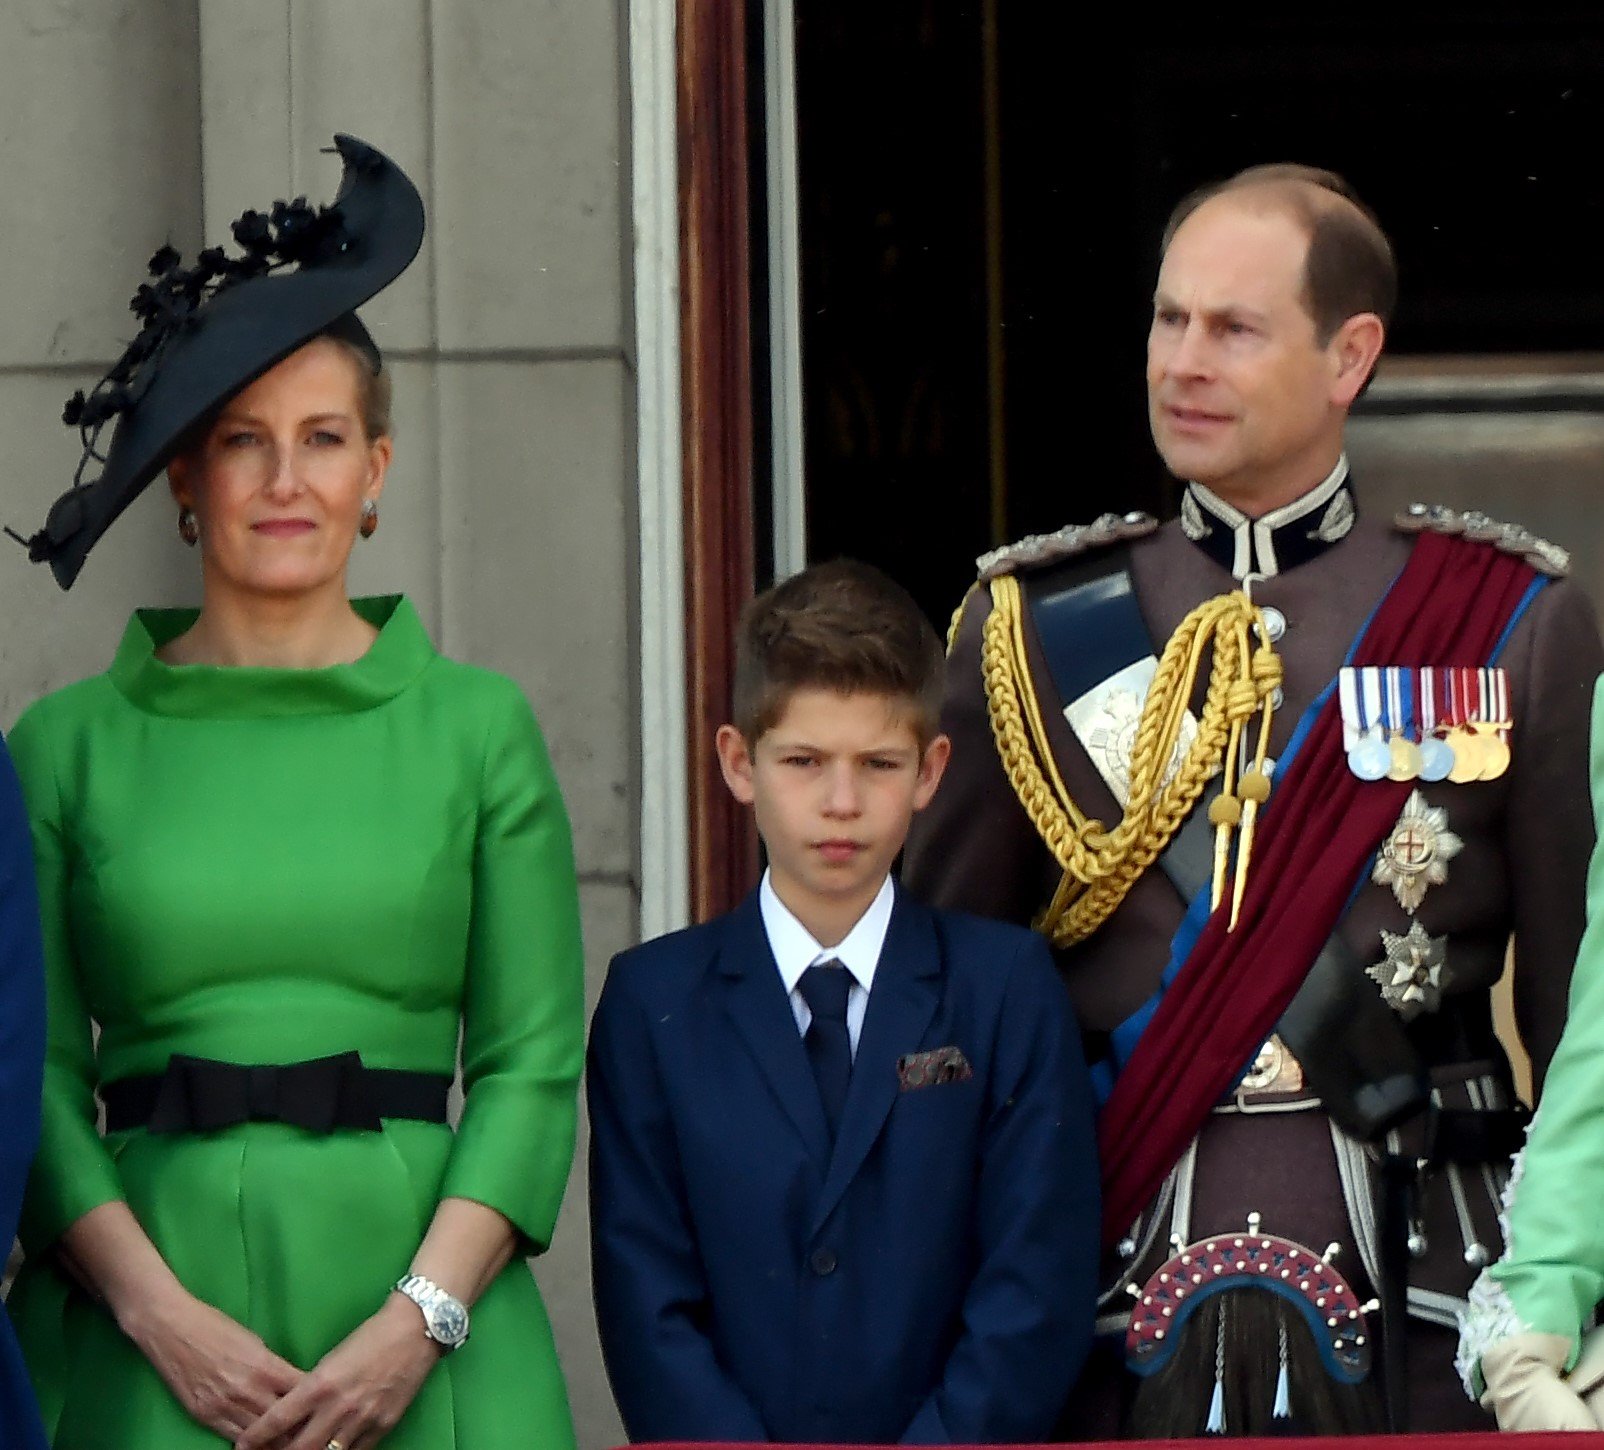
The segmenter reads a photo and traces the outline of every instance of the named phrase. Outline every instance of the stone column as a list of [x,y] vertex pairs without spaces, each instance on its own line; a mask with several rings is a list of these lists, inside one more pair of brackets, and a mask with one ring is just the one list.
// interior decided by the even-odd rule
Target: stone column
[[[89,3],[85,0],[20,0],[0,8],[0,191],[6,198],[4,283],[0,285],[0,433],[6,461],[0,520],[25,536],[42,525],[48,506],[70,482],[82,448],[60,419],[62,404],[74,388],[91,386],[138,328],[126,307],[146,260],[165,240],[192,251],[199,239],[199,75],[192,0]],[[28,565],[22,550],[0,537],[0,609],[8,623],[0,656],[0,719],[8,723],[39,694],[107,666],[132,603],[163,603],[183,597],[186,562],[165,490],[154,488],[117,526],[116,537],[97,551],[71,595],[61,594],[45,567]]]

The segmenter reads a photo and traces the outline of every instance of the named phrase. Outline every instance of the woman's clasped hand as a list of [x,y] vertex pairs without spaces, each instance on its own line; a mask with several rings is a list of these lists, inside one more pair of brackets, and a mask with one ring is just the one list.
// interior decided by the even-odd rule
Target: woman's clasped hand
[[170,1292],[154,1299],[143,1311],[119,1320],[192,1419],[232,1441],[237,1450],[323,1450],[335,1440],[346,1450],[363,1450],[394,1428],[442,1353],[421,1331],[418,1310],[396,1294],[308,1372],[300,1370],[272,1352],[256,1334],[175,1284]]
[[302,1382],[304,1373],[268,1349],[259,1336],[216,1309],[184,1291],[175,1282],[172,1293],[152,1303],[142,1315],[119,1320],[123,1328],[156,1369],[188,1414],[202,1425],[241,1443],[272,1444],[272,1440],[240,1440]]
[[441,1349],[421,1333],[416,1306],[393,1294],[384,1306],[289,1387],[235,1439],[236,1450],[322,1450],[335,1440],[346,1450],[365,1450],[396,1425],[441,1354]]

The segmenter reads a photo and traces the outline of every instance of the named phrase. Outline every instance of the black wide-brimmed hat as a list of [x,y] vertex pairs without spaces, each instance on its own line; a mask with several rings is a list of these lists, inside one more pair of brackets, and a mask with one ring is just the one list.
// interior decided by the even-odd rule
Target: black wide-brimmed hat
[[[243,215],[231,228],[242,255],[230,257],[220,248],[207,248],[189,269],[169,245],[150,260],[151,281],[140,287],[130,305],[143,329],[95,388],[70,399],[63,420],[79,429],[85,446],[73,486],[51,506],[44,528],[26,541],[31,560],[48,562],[61,588],[70,588],[94,543],[168,462],[199,421],[311,339],[329,331],[356,342],[378,368],[379,352],[353,311],[393,281],[418,254],[426,225],[421,197],[408,177],[377,149],[351,136],[336,135],[335,147],[345,166],[334,203],[314,209],[302,198]],[[110,445],[102,453],[98,438],[115,419]],[[84,477],[93,464],[102,465],[96,477]]]

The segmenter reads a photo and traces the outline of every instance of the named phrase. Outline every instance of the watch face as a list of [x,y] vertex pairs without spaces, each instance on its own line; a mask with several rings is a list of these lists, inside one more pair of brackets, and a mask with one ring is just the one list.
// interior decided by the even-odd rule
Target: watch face
[[464,1340],[468,1330],[468,1314],[463,1305],[454,1299],[444,1298],[435,1302],[428,1311],[428,1322],[432,1337],[443,1344],[454,1345]]

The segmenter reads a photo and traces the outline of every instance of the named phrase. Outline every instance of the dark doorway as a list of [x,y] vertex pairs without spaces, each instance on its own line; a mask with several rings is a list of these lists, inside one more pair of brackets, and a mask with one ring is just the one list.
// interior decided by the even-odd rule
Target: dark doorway
[[1604,127],[1604,13],[1594,4],[1346,8],[1326,17],[1172,22],[1151,11],[1091,44],[1082,9],[1002,0],[797,0],[803,343],[810,555],[855,554],[888,568],[942,621],[972,578],[972,556],[1002,539],[1132,507],[1167,512],[1173,491],[1147,440],[1141,367],[1158,237],[1170,205],[1193,186],[1259,161],[1304,160],[1343,171],[1380,214],[1398,248],[1404,292],[1391,347],[1396,354],[1542,353],[1604,349],[1604,290],[1595,283],[1604,199],[1596,158]]

